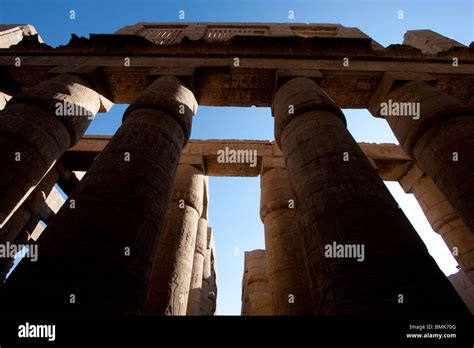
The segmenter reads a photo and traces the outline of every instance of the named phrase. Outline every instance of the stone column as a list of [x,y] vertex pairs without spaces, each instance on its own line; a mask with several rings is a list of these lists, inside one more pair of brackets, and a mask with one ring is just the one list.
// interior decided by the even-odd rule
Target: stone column
[[213,234],[210,241],[211,263],[210,265],[211,269],[211,274],[209,284],[209,290],[208,297],[210,301],[209,306],[210,304],[210,311],[211,315],[215,315],[216,311],[217,303],[217,296],[218,288],[217,281],[218,283],[217,276],[217,264],[216,249]]
[[[46,222],[46,208],[48,205],[48,199],[51,195],[54,189],[54,185],[58,177],[57,173],[53,168],[45,176],[19,208],[15,212],[12,216],[0,231],[0,245],[7,245],[7,243],[18,244],[22,244],[28,241],[39,222],[41,218]],[[5,277],[14,262],[14,258],[0,258],[0,285]]]
[[214,250],[215,250],[212,229],[208,227],[207,234],[207,241],[206,250],[204,256],[203,271],[203,275],[201,291],[200,314],[206,316],[211,316],[214,314],[215,308],[216,293],[215,292],[215,279],[213,273],[215,261],[215,257]]
[[[373,100],[373,113],[384,116],[398,140],[402,148],[410,157],[414,158],[422,171],[429,175],[469,229],[474,232],[474,181],[472,177],[474,169],[474,109],[463,105],[460,101],[425,82],[422,77],[414,76],[412,80],[410,76],[392,74],[386,74],[383,79]],[[401,108],[404,104],[411,107],[404,110],[413,111],[409,115],[395,116],[394,106]],[[419,108],[417,116],[413,112],[414,108]]]
[[272,307],[274,315],[299,315],[310,314],[312,309],[307,280],[307,270],[302,249],[302,241],[298,229],[295,213],[295,198],[290,188],[287,174],[285,168],[270,168],[261,175],[261,190],[260,215],[264,224],[266,253],[268,272],[268,281],[272,296]]
[[203,207],[201,216],[198,223],[192,270],[188,301],[186,315],[200,315],[200,305],[202,293],[202,286],[204,262],[207,246],[208,220],[209,184],[208,177],[204,176],[203,185],[204,183],[203,192]]
[[196,239],[196,243],[193,262],[192,274],[187,308],[187,315],[200,315],[200,310],[203,277],[204,261],[207,247],[207,233],[208,223],[206,219],[200,218],[199,220]]
[[[9,285],[0,290],[0,304],[3,311],[13,314],[27,311],[58,312],[69,316],[112,315],[134,315],[142,313],[150,278],[152,259],[163,224],[181,151],[189,139],[192,117],[198,107],[193,93],[176,78],[167,76],[159,78],[125,110],[123,124],[101,153],[73,192],[68,201],[60,210],[39,240],[39,258],[36,263],[22,262],[13,274]],[[31,297],[30,293],[41,293],[41,301]]]
[[203,186],[204,178],[201,170],[191,165],[185,164],[179,164],[174,184],[174,191],[167,210],[164,224],[153,261],[151,279],[145,307],[145,314],[156,315],[185,315],[187,307],[196,241],[196,234],[198,227],[198,222],[203,210]]
[[385,313],[406,315],[416,313],[440,312],[465,313],[466,308],[449,282],[439,269],[419,237],[360,148],[347,130],[344,116],[334,103],[315,82],[307,78],[294,78],[279,88],[275,96],[273,107],[275,119],[275,138],[283,152],[291,187],[296,197],[299,230],[303,237],[305,257],[308,264],[310,285],[315,314],[319,312],[325,315],[378,315]]
[[268,282],[268,278],[266,261],[265,250],[254,250],[245,253],[243,284],[243,288],[242,315],[273,315],[272,309],[270,288]]
[[96,114],[101,104],[99,95],[91,86],[78,76],[70,74],[62,74],[28,89],[12,98],[4,110],[0,111],[0,193],[0,228],[6,222],[66,149],[76,144],[85,131],[92,116]]
[[468,229],[464,223],[458,216],[450,204],[439,190],[431,178],[423,173],[416,165],[413,165],[407,173],[401,178],[399,182],[405,192],[414,194],[433,230],[441,235],[446,244],[462,269],[474,285],[474,233]]
[[217,294],[218,290],[217,281],[217,270],[215,266],[216,264],[215,251],[214,247],[212,250],[213,254],[211,268],[210,287],[210,291],[209,296],[211,300],[211,315],[215,315],[217,307]]

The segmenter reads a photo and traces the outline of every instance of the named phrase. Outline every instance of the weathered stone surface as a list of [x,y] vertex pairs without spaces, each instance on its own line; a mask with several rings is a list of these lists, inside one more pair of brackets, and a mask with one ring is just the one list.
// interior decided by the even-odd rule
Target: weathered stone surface
[[419,49],[424,53],[429,54],[436,54],[454,47],[466,47],[458,42],[441,35],[431,30],[408,30],[404,35],[403,45],[410,45]]
[[196,242],[194,254],[192,273],[187,308],[187,315],[199,315],[200,313],[201,294],[203,278],[204,260],[207,248],[207,236],[208,224],[207,220],[201,217],[199,220],[196,237]]
[[474,170],[474,120],[474,109],[470,109],[455,98],[438,90],[427,83],[420,81],[414,81],[405,83],[391,91],[383,100],[401,103],[417,103],[420,107],[419,119],[408,116],[389,116],[385,117],[404,151],[415,159],[421,170],[431,177],[469,229],[474,232],[474,180],[466,180]]
[[466,276],[474,283],[474,234],[466,226],[456,213],[450,204],[437,187],[431,178],[423,173],[415,164],[399,182],[405,191],[405,192],[414,194],[433,230],[440,234]]
[[[28,40],[7,50],[0,50],[0,65],[6,68],[20,87],[31,86],[48,78],[49,71],[66,65],[75,66],[87,65],[103,67],[104,81],[114,103],[130,103],[146,89],[150,78],[162,75],[189,76],[193,75],[195,91],[201,105],[226,106],[271,106],[274,89],[286,78],[302,76],[316,77],[329,96],[342,108],[365,108],[376,89],[382,74],[387,71],[435,73],[440,81],[454,81],[437,85],[440,89],[455,96],[464,102],[474,105],[473,93],[474,87],[469,77],[474,74],[473,49],[468,47],[454,47],[456,55],[448,54],[450,50],[433,54],[425,53],[407,44],[394,45],[384,48],[357,28],[347,28],[337,24],[267,23],[140,23],[122,28],[115,34],[91,34],[90,39],[74,37],[68,45],[52,48]],[[124,52],[134,52],[130,66],[124,66]],[[11,64],[20,55],[22,59],[22,68],[18,69]],[[423,46],[439,46],[441,42],[432,40],[428,43],[422,42]],[[51,52],[38,62],[38,53],[42,50]],[[458,66],[452,66],[453,55],[463,62]],[[344,65],[341,61],[344,56],[350,58],[350,64]],[[406,33],[411,37],[420,31]],[[234,58],[240,58],[237,66]]]
[[474,314],[474,286],[471,281],[463,271],[460,270],[456,273],[448,276],[448,278],[455,288],[472,314]]
[[[24,91],[10,100],[8,106],[0,112],[0,190],[2,194],[0,198],[0,228],[34,188],[42,178],[68,147],[72,146],[82,136],[90,121],[89,116],[81,116],[81,110],[86,110],[93,115],[97,112],[100,104],[98,94],[77,76],[64,74],[56,77]],[[57,116],[57,110],[56,103],[64,103],[80,109],[74,111],[68,116]]]
[[[180,164],[191,163],[195,165],[202,162],[205,174],[211,176],[258,176],[264,167],[269,165],[268,160],[273,162],[272,166],[278,164],[284,167],[283,155],[275,142],[252,140],[200,140],[192,139],[185,148],[180,159]],[[384,181],[398,181],[412,164],[413,160],[404,153],[397,144],[380,144],[358,143]],[[61,159],[71,170],[87,170],[97,156],[109,142],[111,136],[88,135],[83,137],[77,145],[67,151]],[[238,151],[256,151],[257,157],[257,165],[253,168],[247,163],[218,163],[217,156],[219,150],[227,148]],[[198,157],[200,161],[193,161]]]
[[[389,312],[395,314],[439,312],[464,313],[466,308],[428,253],[423,243],[346,128],[340,112],[335,113],[332,102],[316,83],[302,78],[295,78],[283,85],[275,94],[275,132],[281,135],[280,145],[284,154],[291,187],[297,199],[297,213],[300,232],[303,236],[305,252],[308,265],[312,299],[315,309],[326,315],[371,315]],[[363,247],[363,259],[356,254],[332,258],[327,253],[327,246],[331,247],[333,243]],[[295,105],[295,111],[301,110],[288,118],[288,106],[297,102],[303,105],[312,105],[317,108],[311,111]],[[364,291],[359,291],[360,284],[364,284]],[[403,305],[398,302],[403,295]]]
[[203,204],[204,180],[202,173],[199,169],[189,165],[179,165],[176,174],[173,191],[166,214],[164,223],[158,243],[156,254],[153,259],[152,271],[145,309],[145,314],[156,315],[186,315],[191,280],[199,217],[202,213]]
[[242,308],[241,313],[243,315],[272,315],[272,303],[267,271],[265,251],[263,250],[252,250],[254,251],[245,252],[244,267],[243,284]]
[[290,188],[286,170],[282,168],[271,168],[262,175],[261,184],[260,215],[265,227],[265,235],[268,281],[272,299],[272,311],[274,315],[303,315],[312,313],[311,299],[309,293],[309,287],[302,243],[302,238],[298,230],[295,212],[296,206],[295,197]]
[[43,42],[41,38],[38,34],[34,26],[26,24],[2,24],[0,27],[0,48],[7,48],[18,43],[23,40],[24,37],[28,36],[37,35],[39,42]]
[[[22,262],[1,292],[1,304],[5,312],[44,311],[76,316],[109,315],[140,314],[143,309],[150,277],[152,257],[161,231],[181,150],[187,142],[191,123],[191,114],[167,113],[155,102],[158,94],[168,92],[178,92],[187,88],[174,78],[158,78],[145,93],[153,103],[146,104],[144,98],[140,98],[141,108],[131,106],[121,127],[76,188],[67,204],[62,207],[39,241],[40,256],[37,262]],[[41,292],[43,301],[37,301],[26,294]],[[192,109],[195,101],[191,100],[186,107]],[[70,303],[73,296],[75,303]]]
[[203,271],[203,275],[201,293],[200,314],[205,316],[209,316],[214,315],[216,307],[216,294],[217,288],[215,266],[215,251],[212,228],[208,227],[207,234],[207,241],[206,250],[204,256]]

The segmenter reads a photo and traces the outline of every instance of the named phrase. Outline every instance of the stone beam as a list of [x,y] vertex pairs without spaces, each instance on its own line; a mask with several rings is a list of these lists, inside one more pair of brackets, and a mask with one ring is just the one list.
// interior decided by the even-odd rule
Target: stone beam
[[[25,40],[10,49],[0,49],[0,67],[6,68],[21,88],[32,86],[45,80],[52,71],[66,67],[96,66],[101,70],[105,87],[114,103],[130,103],[144,91],[151,80],[160,76],[169,75],[189,77],[200,105],[227,106],[271,106],[273,91],[287,78],[303,76],[314,78],[340,108],[366,108],[385,71],[400,72],[432,73],[438,88],[456,97],[464,103],[474,104],[474,55],[472,49],[431,31],[411,31],[406,34],[404,45],[393,44],[385,48],[356,28],[347,28],[336,24],[214,23],[180,23],[141,23],[123,28],[114,34],[91,34],[89,39],[73,37],[69,44],[55,48],[43,44],[39,53],[38,43],[31,40]],[[15,58],[21,58],[21,69],[13,65]],[[453,65],[453,58],[461,60],[463,64]],[[127,57],[125,52],[134,52],[133,57]]]
[[[258,176],[261,172],[262,166],[275,166],[275,164],[268,165],[263,162],[277,162],[284,166],[282,154],[274,142],[250,140],[191,140],[185,148],[181,157],[180,163],[196,165],[195,161],[201,161],[204,168],[204,174],[210,176]],[[396,144],[381,144],[359,143],[359,145],[367,156],[384,181],[398,181],[406,172],[413,162]],[[77,145],[66,151],[61,160],[64,165],[71,171],[85,171],[89,168],[96,157],[105,147],[112,136],[89,135],[82,138]],[[218,158],[219,151],[226,151],[227,147],[230,160],[230,150],[240,150],[257,151],[257,164],[253,167],[247,163],[219,163]]]
[[[123,52],[120,56],[108,55],[80,56],[69,54],[62,54],[40,57],[23,52],[5,52],[0,50],[0,64],[14,76],[15,81],[21,88],[30,87],[47,80],[50,69],[62,65],[80,65],[97,66],[102,69],[107,88],[110,92],[113,104],[129,104],[145,90],[149,79],[156,66],[177,66],[173,70],[195,68],[194,77],[199,104],[213,106],[254,106],[269,107],[275,85],[275,76],[281,70],[292,70],[292,76],[307,76],[323,74],[318,80],[329,96],[342,108],[367,108],[369,101],[385,71],[431,73],[436,81],[436,87],[454,96],[463,102],[474,105],[474,58],[459,55],[463,62],[463,66],[453,67],[452,56],[423,59],[416,57],[405,57],[405,61],[396,61],[397,57],[351,57],[349,67],[343,67],[342,60],[338,58],[331,59],[318,57],[313,59],[293,58],[280,59],[241,57],[238,69],[233,67],[233,58],[216,58],[202,57],[198,58],[180,57],[173,58],[146,56],[134,56],[132,66],[125,68]],[[18,55],[22,60],[22,69],[16,68],[11,64]]]

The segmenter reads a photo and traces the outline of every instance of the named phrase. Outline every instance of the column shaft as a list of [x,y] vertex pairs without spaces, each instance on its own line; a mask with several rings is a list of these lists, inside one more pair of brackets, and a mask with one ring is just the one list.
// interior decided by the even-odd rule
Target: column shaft
[[213,264],[214,260],[213,247],[213,236],[212,229],[208,227],[207,234],[207,242],[204,257],[203,270],[203,274],[201,292],[200,310],[200,314],[206,316],[212,316],[214,312],[213,311],[215,298],[215,294],[213,291],[213,283],[212,279],[213,275]]
[[403,84],[389,93],[384,99],[387,102],[409,105],[419,105],[419,113],[418,117],[402,116],[384,116],[388,122],[404,151],[415,159],[420,169],[432,178],[438,187],[470,230],[474,232],[474,181],[471,176],[474,170],[474,111],[461,104],[457,99],[422,81],[411,81]]
[[145,309],[145,314],[162,315],[185,315],[187,307],[191,278],[199,217],[201,216],[203,207],[203,184],[204,180],[202,171],[190,165],[183,164],[178,166],[174,186],[173,194],[169,204],[153,263],[152,274]]
[[75,144],[85,131],[90,121],[91,116],[96,114],[100,106],[100,97],[87,83],[77,76],[68,74],[63,74],[58,76],[26,90],[11,99],[5,109],[0,112],[0,193],[0,226],[1,228],[67,148]]
[[203,277],[204,261],[207,245],[207,235],[208,223],[206,219],[200,218],[199,220],[196,239],[196,243],[193,262],[193,266],[189,294],[187,310],[187,315],[200,315],[200,309]]
[[243,290],[242,315],[273,315],[272,309],[270,288],[268,282],[268,276],[266,262],[265,250],[254,250],[249,252],[245,252],[243,284]]
[[272,295],[272,307],[274,315],[300,315],[309,314],[312,309],[307,279],[307,270],[302,249],[302,240],[298,230],[295,212],[295,198],[290,188],[287,174],[285,168],[272,168],[261,175],[261,202],[260,215],[264,224],[269,287]]
[[462,269],[474,285],[474,234],[469,230],[437,187],[431,178],[423,173],[417,166],[413,166],[400,181],[400,183],[406,193],[413,193],[417,200],[432,228],[435,232],[439,233]]
[[[6,312],[19,313],[25,311],[58,312],[73,316],[108,315],[140,314],[143,310],[150,277],[152,257],[161,230],[181,152],[189,138],[192,117],[197,107],[193,93],[174,77],[160,77],[125,111],[123,124],[77,186],[69,200],[60,210],[39,240],[39,257],[37,262],[22,262],[1,291],[1,306]],[[30,293],[42,293],[41,301],[30,297]]]
[[419,237],[359,147],[346,128],[344,116],[334,103],[314,81],[306,78],[294,78],[282,86],[276,93],[273,108],[275,119],[275,137],[283,152],[292,190],[296,194],[298,223],[309,268],[309,279],[315,314],[320,309],[324,315],[366,315],[386,313],[397,314],[433,312],[447,312],[465,313],[466,308],[449,282],[439,269]]

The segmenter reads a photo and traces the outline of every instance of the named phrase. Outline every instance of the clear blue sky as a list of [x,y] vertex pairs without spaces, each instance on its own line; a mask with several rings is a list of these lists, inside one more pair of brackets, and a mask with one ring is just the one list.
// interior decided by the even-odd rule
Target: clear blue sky
[[[56,46],[68,43],[71,33],[86,37],[91,33],[112,33],[121,27],[139,22],[179,21],[178,14],[181,9],[185,11],[185,21],[286,22],[315,23],[334,23],[357,27],[384,46],[394,43],[402,43],[404,32],[414,29],[431,29],[467,45],[473,41],[474,23],[473,1],[463,0],[398,1],[394,0],[355,1],[345,0],[308,1],[274,0],[265,1],[251,0],[216,1],[196,0],[187,1],[93,0],[20,0],[0,0],[0,23],[26,23],[34,25],[46,43]],[[215,234],[219,275],[218,314],[239,314],[244,251],[264,247],[263,226],[259,217],[259,178],[210,178],[210,208],[209,221]],[[250,139],[273,140],[273,121],[268,108],[246,108],[200,107],[194,120],[192,139]],[[397,183],[388,183],[389,188],[428,246],[430,251],[444,272],[448,274],[455,272],[455,264],[438,236],[432,232],[414,198],[403,194]],[[385,121],[373,118],[364,110],[345,110],[349,128],[357,141],[397,143]],[[121,117],[126,105],[117,105],[107,114],[100,114],[93,122],[87,134],[113,134],[120,125]],[[76,11],[76,20],[69,19],[69,10]],[[289,20],[287,13],[294,10],[295,20]],[[398,10],[403,10],[404,18],[398,19]]]

